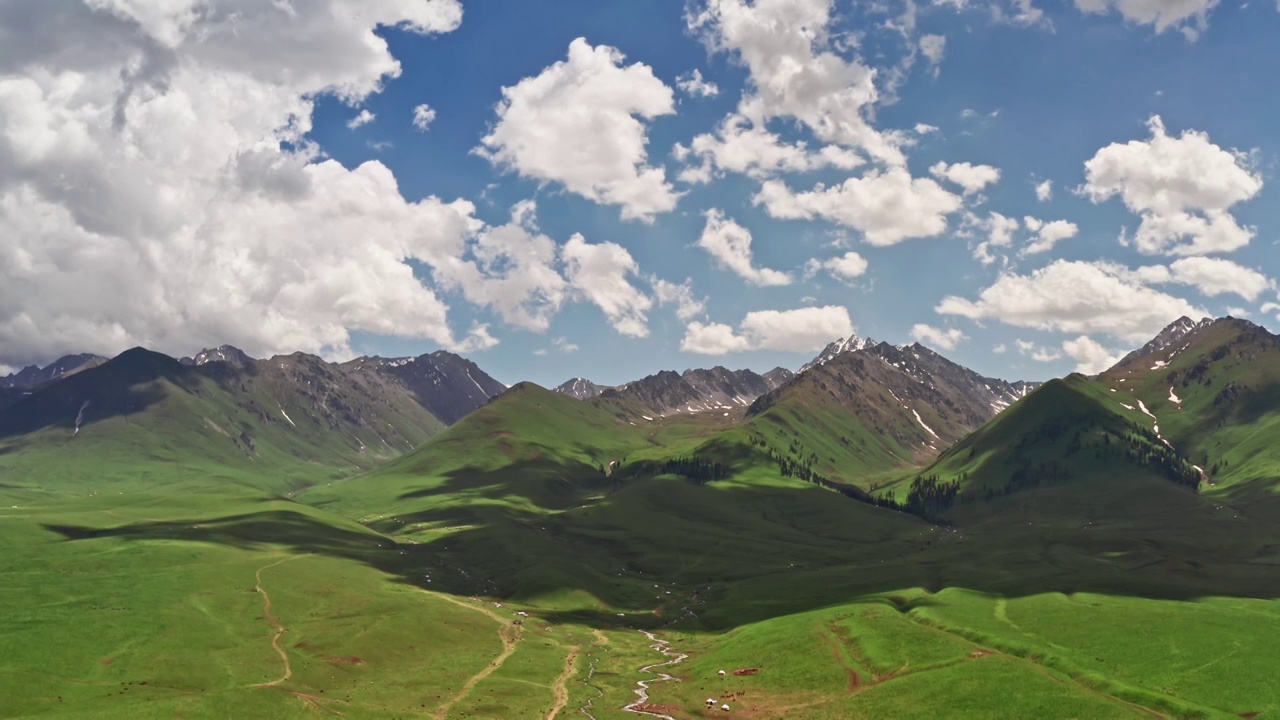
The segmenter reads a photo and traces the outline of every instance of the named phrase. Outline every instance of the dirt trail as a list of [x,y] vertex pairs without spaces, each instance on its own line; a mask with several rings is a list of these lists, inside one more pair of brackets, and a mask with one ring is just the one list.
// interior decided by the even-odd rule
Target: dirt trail
[[[665,672],[658,672],[656,680],[643,680],[637,681],[638,688],[634,692],[638,696],[638,700],[624,707],[622,711],[661,718],[665,720],[676,720],[672,716],[644,709],[649,703],[649,685],[654,682],[678,682],[677,678]],[[670,649],[668,641],[658,639],[654,634],[646,631],[640,631],[654,644],[650,647],[670,659],[665,662],[649,665],[640,669],[641,673],[653,674],[658,668],[675,666],[687,659],[688,655]]]
[[576,667],[580,649],[577,645],[569,648],[564,670],[556,680],[553,689],[555,697],[555,703],[545,720],[554,720],[567,705],[569,698],[567,687],[567,682],[576,672]]
[[[604,693],[603,689],[593,684],[598,658],[593,654],[588,656],[588,664],[586,676],[578,681],[583,685],[596,691],[596,695],[588,699],[579,709],[579,713],[585,715],[591,720],[597,720],[593,713],[595,701],[603,697]],[[600,648],[608,644],[609,640],[602,631],[597,628],[591,631],[596,640],[591,647]]]
[[262,573],[266,570],[305,556],[296,555],[278,561],[259,568],[255,574],[255,591],[262,595],[264,602],[263,618],[276,630],[270,644],[279,656],[283,664],[283,674],[278,679],[257,685],[254,687],[274,687],[282,684],[290,679],[292,675],[291,662],[288,655],[281,645],[280,640],[287,630],[273,613],[273,608],[271,598],[262,584]]
[[499,623],[499,636],[503,644],[503,649],[499,656],[478,673],[467,681],[457,694],[437,709],[433,715],[436,720],[445,720],[450,709],[468,695],[475,686],[501,667],[515,651],[522,636],[522,626],[513,625],[512,621],[484,607],[463,601],[447,595],[422,590],[422,592],[457,605],[483,614]]

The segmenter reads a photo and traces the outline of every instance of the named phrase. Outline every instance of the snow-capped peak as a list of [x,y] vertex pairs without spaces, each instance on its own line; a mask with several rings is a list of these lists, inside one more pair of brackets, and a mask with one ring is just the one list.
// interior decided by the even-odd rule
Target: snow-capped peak
[[817,366],[822,365],[840,354],[869,349],[876,346],[877,342],[869,338],[863,338],[855,334],[846,339],[837,340],[828,345],[819,356],[802,367],[800,373]]

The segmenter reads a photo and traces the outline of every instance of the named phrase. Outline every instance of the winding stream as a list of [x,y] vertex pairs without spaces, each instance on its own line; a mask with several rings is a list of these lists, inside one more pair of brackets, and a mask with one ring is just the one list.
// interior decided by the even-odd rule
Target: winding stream
[[[666,672],[656,672],[658,678],[650,680],[641,680],[637,681],[638,688],[634,691],[638,698],[636,701],[624,707],[623,711],[670,720],[676,720],[672,716],[643,709],[649,702],[649,684],[656,682],[680,681]],[[668,641],[659,639],[652,633],[645,631],[641,631],[653,644],[651,648],[669,658],[666,662],[649,665],[640,669],[641,673],[654,674],[659,668],[671,667],[680,663],[687,659],[689,655],[670,649]]]

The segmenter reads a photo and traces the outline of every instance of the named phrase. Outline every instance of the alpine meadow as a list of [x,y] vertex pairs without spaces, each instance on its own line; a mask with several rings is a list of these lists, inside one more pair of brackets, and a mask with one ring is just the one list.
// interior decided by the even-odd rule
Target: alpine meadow
[[0,718],[211,719],[215,718],[815,720],[950,718],[1280,719],[1280,253],[1272,177],[1280,163],[1280,104],[1270,97],[1280,5],[1209,0],[634,0],[0,0]]

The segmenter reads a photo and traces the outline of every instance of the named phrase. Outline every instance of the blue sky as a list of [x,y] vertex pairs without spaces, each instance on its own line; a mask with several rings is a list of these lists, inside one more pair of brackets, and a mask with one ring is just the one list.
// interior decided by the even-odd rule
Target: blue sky
[[[1,181],[0,228],[35,227],[17,206],[25,191],[72,220],[32,236],[67,254],[24,265],[32,248],[10,247],[11,284],[28,292],[0,299],[0,364],[13,366],[64,351],[147,344],[176,354],[231,341],[258,355],[299,349],[339,356],[460,350],[505,383],[528,379],[550,386],[576,375],[613,385],[667,368],[799,366],[845,330],[899,344],[918,340],[987,375],[1032,379],[1099,369],[1185,312],[1236,313],[1276,328],[1276,263],[1280,205],[1271,199],[1280,142],[1280,100],[1270,91],[1280,18],[1276,3],[1194,0],[1172,9],[1156,0],[884,0],[693,0],[683,7],[673,2],[383,0],[321,28],[265,10],[230,20],[213,0],[185,16],[157,1],[67,14],[60,38],[73,23],[105,46],[104,28],[148,35],[169,50],[154,72],[168,82],[124,82],[149,49],[101,63],[110,92],[67,102],[49,77],[93,77],[86,64],[38,52],[0,64],[0,81],[26,81],[50,108],[82,112],[88,136],[119,157],[82,174],[131,172],[174,208],[167,214],[126,197],[95,225],[94,193],[66,193],[44,172],[72,161],[52,151],[16,163],[23,171]],[[75,263],[95,242],[118,242],[125,255],[160,267],[155,276],[113,270],[111,284]],[[734,114],[778,166],[716,142]],[[254,46],[252,31],[236,38],[239,61],[215,50],[231,21],[291,40]],[[210,89],[212,115],[176,119],[159,111],[225,82],[226,95]],[[68,301],[65,288],[100,283],[101,294],[126,293],[118,307]],[[58,119],[27,119],[26,131],[72,137]],[[718,89],[712,96],[680,87],[694,70]],[[0,138],[0,155],[36,136],[12,130]],[[194,156],[145,142],[145,126]],[[415,107],[426,104],[433,120],[415,128]],[[18,112],[0,91],[0,122]],[[210,186],[207,177],[234,177],[233,184]]]

